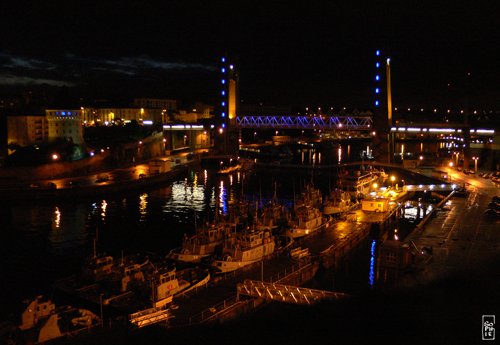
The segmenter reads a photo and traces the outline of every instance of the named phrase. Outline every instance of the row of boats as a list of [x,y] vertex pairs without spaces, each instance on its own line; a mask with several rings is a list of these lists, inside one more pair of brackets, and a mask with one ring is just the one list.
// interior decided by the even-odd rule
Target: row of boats
[[[293,209],[289,210],[274,197],[272,201],[260,208],[243,203],[239,204],[232,216],[227,218],[217,216],[212,222],[196,228],[194,234],[190,236],[185,235],[181,246],[172,250],[165,256],[135,255],[118,258],[106,254],[99,255],[95,253],[86,261],[80,273],[60,280],[54,283],[54,288],[77,301],[86,301],[97,307],[104,308],[118,315],[127,315],[129,322],[138,327],[144,326],[169,319],[175,297],[207,284],[214,275],[231,272],[260,261],[281,249],[289,247],[296,240],[325,228],[336,217],[359,205],[351,194],[336,189],[323,201],[321,191],[309,183],[294,203]],[[90,311],[66,306],[62,309],[55,308],[51,302],[43,302],[40,296],[27,304],[20,330],[38,333],[39,342],[59,337],[65,334],[57,323],[73,324],[88,328],[101,323],[100,317]],[[65,321],[64,315],[70,315],[70,321]]]

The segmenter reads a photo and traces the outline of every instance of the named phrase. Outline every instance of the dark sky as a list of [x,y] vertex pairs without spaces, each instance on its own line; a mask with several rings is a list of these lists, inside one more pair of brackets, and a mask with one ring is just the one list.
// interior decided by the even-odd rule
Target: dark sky
[[391,65],[394,105],[404,107],[462,107],[466,98],[472,107],[498,109],[500,105],[500,27],[494,1],[372,1],[368,2],[344,1],[302,1],[300,5],[290,1],[139,1],[124,0],[99,2],[3,1],[0,5],[0,90],[37,87],[42,84],[67,87],[70,93],[94,97],[172,97],[210,101],[216,95],[219,57],[226,53],[239,69],[241,98],[247,102],[263,102],[269,104],[321,106],[339,108],[343,106],[365,108],[372,106],[375,69],[375,49],[381,49],[383,57],[391,57]]

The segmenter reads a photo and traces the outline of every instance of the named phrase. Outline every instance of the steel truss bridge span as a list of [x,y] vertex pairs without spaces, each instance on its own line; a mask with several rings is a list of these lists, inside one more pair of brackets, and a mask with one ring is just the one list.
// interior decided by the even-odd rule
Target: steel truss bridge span
[[334,130],[371,130],[373,126],[373,121],[371,116],[238,116],[236,119],[236,127],[241,128],[256,128],[279,129],[319,129],[323,130],[327,129]]

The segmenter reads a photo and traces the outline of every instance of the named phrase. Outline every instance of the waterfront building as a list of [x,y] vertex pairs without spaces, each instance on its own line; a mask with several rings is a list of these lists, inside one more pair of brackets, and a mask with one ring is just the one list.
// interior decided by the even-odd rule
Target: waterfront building
[[162,116],[162,110],[154,108],[98,108],[94,110],[95,116],[94,123],[98,123],[102,125],[107,125],[114,122],[121,122],[126,123],[132,121],[136,121],[140,124],[145,124],[160,123],[163,121]]
[[9,116],[7,119],[7,143],[8,145],[12,144],[22,146],[22,147],[42,143],[47,141],[49,136],[48,125],[48,121],[44,115],[27,115],[23,116]]
[[81,109],[48,109],[46,112],[46,117],[48,124],[48,141],[51,142],[61,139],[67,140],[72,142],[75,144],[84,144],[81,114]]

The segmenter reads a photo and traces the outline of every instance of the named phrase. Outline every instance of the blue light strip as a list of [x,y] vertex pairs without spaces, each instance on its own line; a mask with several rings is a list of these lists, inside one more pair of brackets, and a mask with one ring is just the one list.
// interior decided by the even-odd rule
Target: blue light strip
[[226,83],[227,76],[226,75],[227,71],[226,66],[226,58],[222,56],[221,61],[223,66],[221,68],[222,77],[221,81],[222,85],[221,96],[222,96],[221,105],[221,118],[225,119],[226,117],[226,92],[227,88]]
[[370,260],[369,279],[369,283],[370,287],[373,287],[375,282],[375,257],[376,251],[375,253],[376,245],[376,240],[373,240],[371,245],[370,254]]
[[380,105],[378,98],[380,91],[380,89],[378,85],[378,82],[380,82],[380,77],[378,69],[379,69],[381,65],[379,60],[378,62],[378,58],[379,59],[381,54],[380,51],[381,50],[376,50],[375,55],[377,56],[377,60],[375,65],[377,70],[377,72],[375,76],[375,80],[376,84],[375,90],[376,98],[374,103],[376,108],[377,107]]

